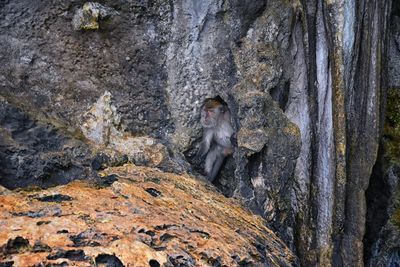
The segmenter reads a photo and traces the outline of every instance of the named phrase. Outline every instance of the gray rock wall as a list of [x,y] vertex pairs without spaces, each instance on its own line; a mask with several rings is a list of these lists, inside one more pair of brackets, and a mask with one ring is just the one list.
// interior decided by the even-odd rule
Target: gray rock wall
[[[129,161],[158,167],[177,172],[199,170],[192,158],[200,138],[199,109],[205,97],[221,96],[227,103],[232,112],[237,133],[237,147],[232,157],[228,158],[216,184],[225,195],[238,198],[256,213],[266,218],[271,226],[299,256],[304,266],[362,266],[366,205],[365,194],[376,158],[383,120],[385,95],[387,85],[386,68],[387,35],[391,1],[365,0],[306,1],[262,0],[190,1],[134,0],[130,1],[102,1],[97,4],[87,4],[83,1],[0,1],[0,102],[19,110],[35,123],[47,123],[61,131],[77,148],[82,144],[89,146],[81,159],[68,165],[83,171],[70,174],[78,178],[86,178],[94,166]],[[8,187],[24,186],[33,183],[28,177],[36,161],[10,161],[11,155],[23,155],[28,158],[14,136],[3,122],[0,133],[0,162],[3,167],[0,183]],[[99,163],[98,152],[112,154]],[[17,176],[17,168],[31,170]],[[23,129],[28,132],[37,124],[30,124]],[[58,164],[52,164],[52,173],[57,173]],[[57,183],[55,175],[49,174],[47,178]],[[16,118],[12,129],[20,127]],[[58,145],[56,151],[64,151]]]
[[388,79],[389,89],[387,94],[386,115],[383,136],[379,145],[378,155],[378,159],[374,166],[366,196],[367,200],[366,233],[364,238],[366,262],[367,266],[394,266],[400,264],[399,252],[400,240],[400,157],[399,151],[400,123],[399,115],[400,113],[400,105],[398,100],[400,96],[399,63],[400,54],[399,45],[400,23],[400,3],[397,1],[393,1],[389,37],[388,66]]
[[388,23],[391,3],[387,1],[316,1],[304,3],[307,22],[306,49],[310,118],[309,161],[301,160],[307,156],[300,156],[300,166],[310,163],[308,172],[300,172],[298,179],[308,186],[308,199],[300,201],[299,224],[298,229],[309,234],[299,236],[298,245],[300,257],[305,265],[313,265],[317,262],[322,266],[363,266],[363,241],[366,209],[364,196],[376,157],[383,120],[386,86],[386,60]]
[[[165,103],[166,70],[164,66],[171,15],[171,7],[168,2],[136,1],[111,1],[108,6],[119,12],[105,21],[100,21],[100,30],[75,31],[72,22],[74,16],[83,6],[84,1],[15,1],[2,1],[0,26],[1,30],[1,44],[0,56],[3,63],[0,68],[0,83],[2,95],[27,108],[44,111],[49,116],[59,118],[69,126],[76,127],[82,122],[82,116],[105,91],[110,91],[115,100],[115,105],[123,115],[123,121],[129,131],[135,134],[163,135],[169,127],[169,113]],[[165,125],[163,132],[158,131]]]

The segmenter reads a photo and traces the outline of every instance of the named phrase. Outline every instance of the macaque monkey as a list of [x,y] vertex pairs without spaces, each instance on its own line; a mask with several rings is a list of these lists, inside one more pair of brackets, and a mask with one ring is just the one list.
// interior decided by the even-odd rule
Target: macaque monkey
[[197,155],[202,158],[206,155],[205,164],[205,168],[204,170],[209,180],[213,181],[217,175],[225,157],[233,153],[233,146],[231,142],[231,137],[234,133],[234,130],[231,124],[231,117],[230,112],[226,104],[216,99],[209,99],[211,98],[205,100],[201,110],[201,119],[200,121],[203,128],[203,137]]

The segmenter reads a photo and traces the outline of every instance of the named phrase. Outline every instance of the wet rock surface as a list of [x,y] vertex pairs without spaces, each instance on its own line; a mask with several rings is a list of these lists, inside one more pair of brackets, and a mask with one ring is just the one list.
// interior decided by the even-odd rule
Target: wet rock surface
[[[0,261],[5,267],[13,261],[14,266],[87,266],[95,263],[99,266],[244,266],[294,266],[298,263],[296,257],[272,231],[266,227],[263,219],[248,212],[235,200],[226,198],[217,192],[206,182],[199,181],[187,176],[179,176],[148,168],[127,165],[104,170],[103,176],[114,174],[121,178],[106,189],[95,184],[77,181],[70,184],[36,192],[23,191],[7,195],[0,196],[1,217],[0,248]],[[54,203],[40,201],[39,196],[69,195],[72,199],[58,204],[60,214],[46,214],[40,218],[28,216],[27,212],[49,209]],[[155,197],[148,193],[148,187],[163,193]],[[49,222],[44,224],[37,223],[44,220]]]

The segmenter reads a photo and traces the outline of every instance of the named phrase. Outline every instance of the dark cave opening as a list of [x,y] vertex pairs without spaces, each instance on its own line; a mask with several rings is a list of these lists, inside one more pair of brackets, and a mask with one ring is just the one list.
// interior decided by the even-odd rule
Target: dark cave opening
[[283,86],[277,86],[270,89],[270,94],[274,101],[276,101],[279,105],[280,108],[284,111],[286,110],[286,106],[287,106],[290,88],[290,81],[286,81]]
[[[234,173],[235,165],[232,155],[227,155],[224,159],[221,166],[215,179],[211,181],[225,196],[229,197],[233,194],[233,190],[235,189],[234,181],[232,181],[232,177],[234,177]],[[186,160],[190,163],[193,172],[200,174],[204,176],[207,176],[204,170],[206,156],[202,157],[199,157],[198,153],[203,137],[204,130],[202,126],[199,132],[198,137],[192,144],[190,148],[186,151],[184,153]],[[231,109],[231,105],[220,95],[216,95],[216,96],[204,99],[202,106],[202,109],[207,100],[215,100],[225,106],[230,114],[231,118],[230,122],[233,128],[236,129],[234,114],[232,114]],[[236,147],[234,138],[234,133],[231,137],[231,141],[234,147]],[[211,150],[213,145],[215,145],[214,139],[211,143]],[[200,123],[200,115],[199,117],[199,125]]]
[[384,153],[382,144],[378,151],[378,157],[372,171],[368,188],[366,192],[367,213],[366,216],[366,230],[363,241],[364,245],[364,262],[367,267],[372,255],[373,245],[379,236],[379,232],[386,223],[389,218],[389,214],[387,212],[387,208],[389,204],[391,196],[390,186],[385,176],[385,167],[383,153]]
[[395,16],[400,16],[400,1],[398,0],[393,0],[392,5],[392,11],[391,15],[392,17]]

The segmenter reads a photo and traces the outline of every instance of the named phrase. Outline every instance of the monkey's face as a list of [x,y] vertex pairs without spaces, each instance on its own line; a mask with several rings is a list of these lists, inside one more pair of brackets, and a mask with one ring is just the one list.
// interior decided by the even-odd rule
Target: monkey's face
[[219,116],[221,115],[221,111],[220,107],[212,107],[214,108],[203,107],[201,113],[201,123],[204,128],[212,128],[216,127],[218,120]]

